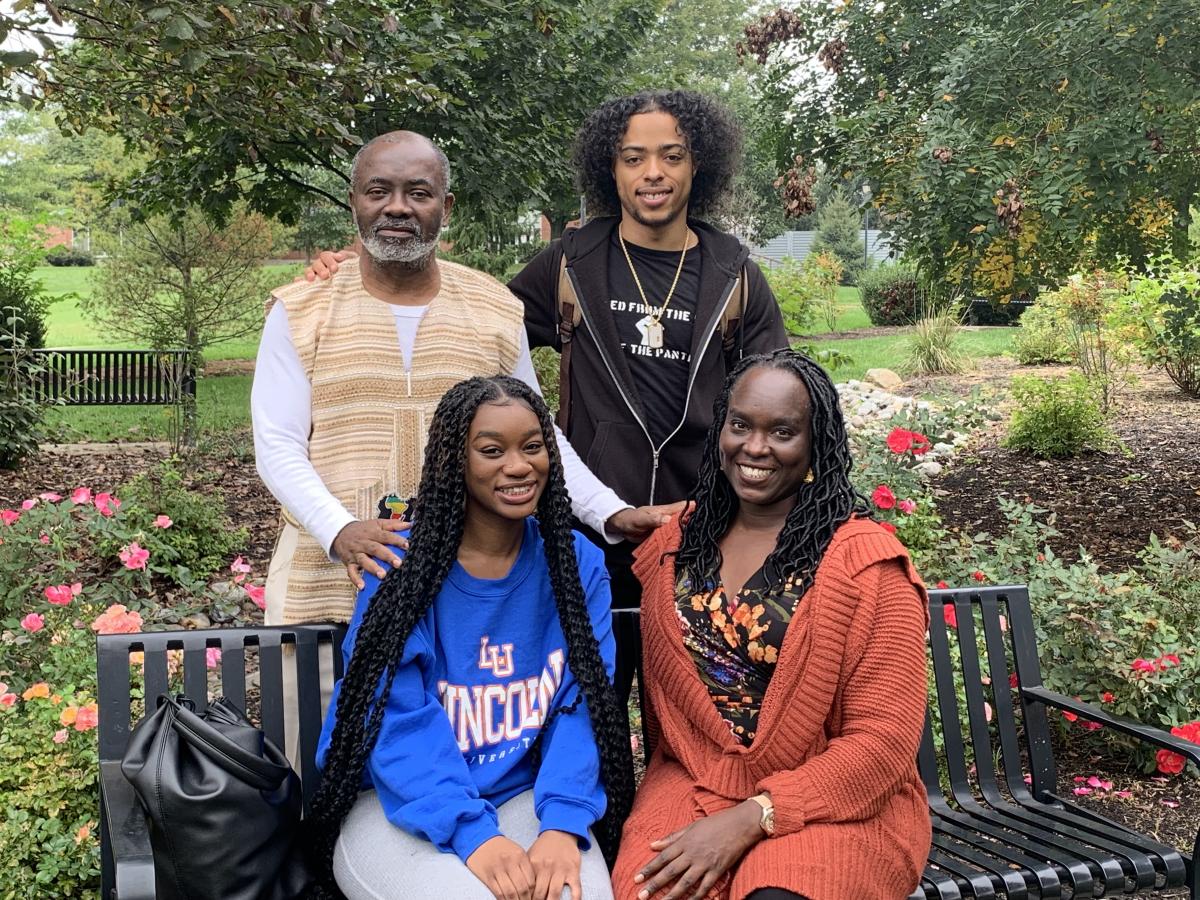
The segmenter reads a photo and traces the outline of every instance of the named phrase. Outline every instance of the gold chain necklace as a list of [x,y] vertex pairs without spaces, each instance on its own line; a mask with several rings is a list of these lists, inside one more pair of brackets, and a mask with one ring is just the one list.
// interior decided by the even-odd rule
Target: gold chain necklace
[[[664,329],[660,321],[673,297],[685,262],[690,232],[685,232],[685,241],[674,278],[665,299],[656,312],[650,312],[638,321],[637,325],[642,335],[641,345],[653,349],[661,349],[664,343]],[[645,308],[653,309],[646,295],[625,243],[619,226],[618,228],[618,239],[630,271]]]

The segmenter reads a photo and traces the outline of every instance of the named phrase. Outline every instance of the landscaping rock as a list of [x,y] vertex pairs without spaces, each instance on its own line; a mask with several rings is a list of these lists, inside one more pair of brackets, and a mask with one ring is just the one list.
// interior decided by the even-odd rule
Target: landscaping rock
[[912,468],[923,477],[928,479],[936,476],[941,473],[943,467],[942,464],[934,460],[926,459]]
[[864,376],[865,380],[879,387],[886,391],[892,391],[899,387],[903,384],[903,379],[896,373],[890,369],[882,368],[872,368],[867,371]]

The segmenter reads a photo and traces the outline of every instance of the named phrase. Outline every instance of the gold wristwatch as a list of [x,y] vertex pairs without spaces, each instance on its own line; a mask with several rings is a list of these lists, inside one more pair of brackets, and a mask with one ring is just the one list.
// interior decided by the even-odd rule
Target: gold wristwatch
[[773,803],[768,794],[753,795],[750,799],[760,805],[762,809],[759,826],[768,837],[774,835],[775,831],[775,819]]

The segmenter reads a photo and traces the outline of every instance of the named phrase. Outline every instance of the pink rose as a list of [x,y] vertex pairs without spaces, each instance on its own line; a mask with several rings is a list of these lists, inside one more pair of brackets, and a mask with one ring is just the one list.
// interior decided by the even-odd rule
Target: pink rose
[[28,613],[20,622],[20,627],[30,633],[36,633],[44,628],[44,617],[36,613]]
[[0,705],[10,708],[16,704],[18,698],[16,694],[11,692],[6,692],[0,696]]
[[166,515],[160,514],[155,519],[153,524],[155,528],[165,529],[170,528],[173,523],[172,519]]
[[897,506],[902,513],[906,515],[911,515],[917,509],[917,504],[915,500],[909,499],[905,499],[898,502]]
[[54,492],[44,492],[38,495],[40,499],[46,502],[56,503],[62,500],[62,496]]
[[51,539],[50,539],[49,535],[44,532],[39,534],[39,542],[44,545],[48,545]]
[[69,605],[75,595],[70,585],[63,585],[49,586],[45,588],[43,592],[46,599],[51,605],[62,606]]
[[98,724],[98,710],[97,705],[93,702],[79,708],[76,717],[74,724],[75,730],[82,732],[96,728]]
[[27,511],[31,510],[38,504],[38,500],[34,498],[24,500],[21,505],[22,510]]
[[92,492],[90,488],[84,487],[78,487],[72,493],[70,498],[72,503],[76,505],[82,505],[92,503]]
[[132,542],[122,548],[119,553],[119,557],[125,568],[131,570],[140,570],[145,569],[147,561],[149,557],[149,551],[141,547],[136,542]]
[[1157,667],[1154,662],[1143,658],[1136,658],[1131,665],[1131,669],[1136,672],[1151,673],[1157,671]]
[[220,648],[210,647],[206,649],[206,667],[209,669],[214,669],[219,665],[221,658],[221,652]]
[[14,510],[10,509],[6,509],[0,512],[0,521],[2,521],[5,526],[13,526],[20,518],[21,514]]
[[265,598],[265,588],[263,587],[251,584],[245,584],[243,587],[245,591],[254,604],[261,610],[265,610],[266,603]]
[[250,573],[252,568],[249,564],[245,562],[242,556],[239,554],[231,564],[230,567],[231,572],[236,573]]
[[96,509],[105,517],[112,517],[120,506],[122,502],[107,492],[102,492],[95,495],[93,503]]
[[54,733],[52,740],[54,744],[63,744],[68,738],[68,734],[67,729],[61,728]]

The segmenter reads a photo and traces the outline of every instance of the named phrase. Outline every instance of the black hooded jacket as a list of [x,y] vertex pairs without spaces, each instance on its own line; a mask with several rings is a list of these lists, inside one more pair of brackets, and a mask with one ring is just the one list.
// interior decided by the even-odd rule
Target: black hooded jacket
[[[543,250],[508,285],[523,302],[530,347],[550,346],[560,350],[557,288],[561,256],[564,252],[584,316],[573,334],[568,439],[592,472],[632,506],[684,500],[697,478],[705,435],[713,417],[713,402],[721,391],[728,365],[744,354],[768,352],[788,345],[778,305],[759,268],[748,260],[749,250],[734,237],[698,221],[689,221],[701,249],[700,290],[694,319],[688,396],[681,396],[663,433],[669,434],[656,448],[645,425],[646,416],[621,349],[609,305],[609,254],[618,218],[600,218],[566,234]],[[735,333],[736,343],[727,360],[720,328],[722,314],[743,268],[748,278],[744,311]]]

